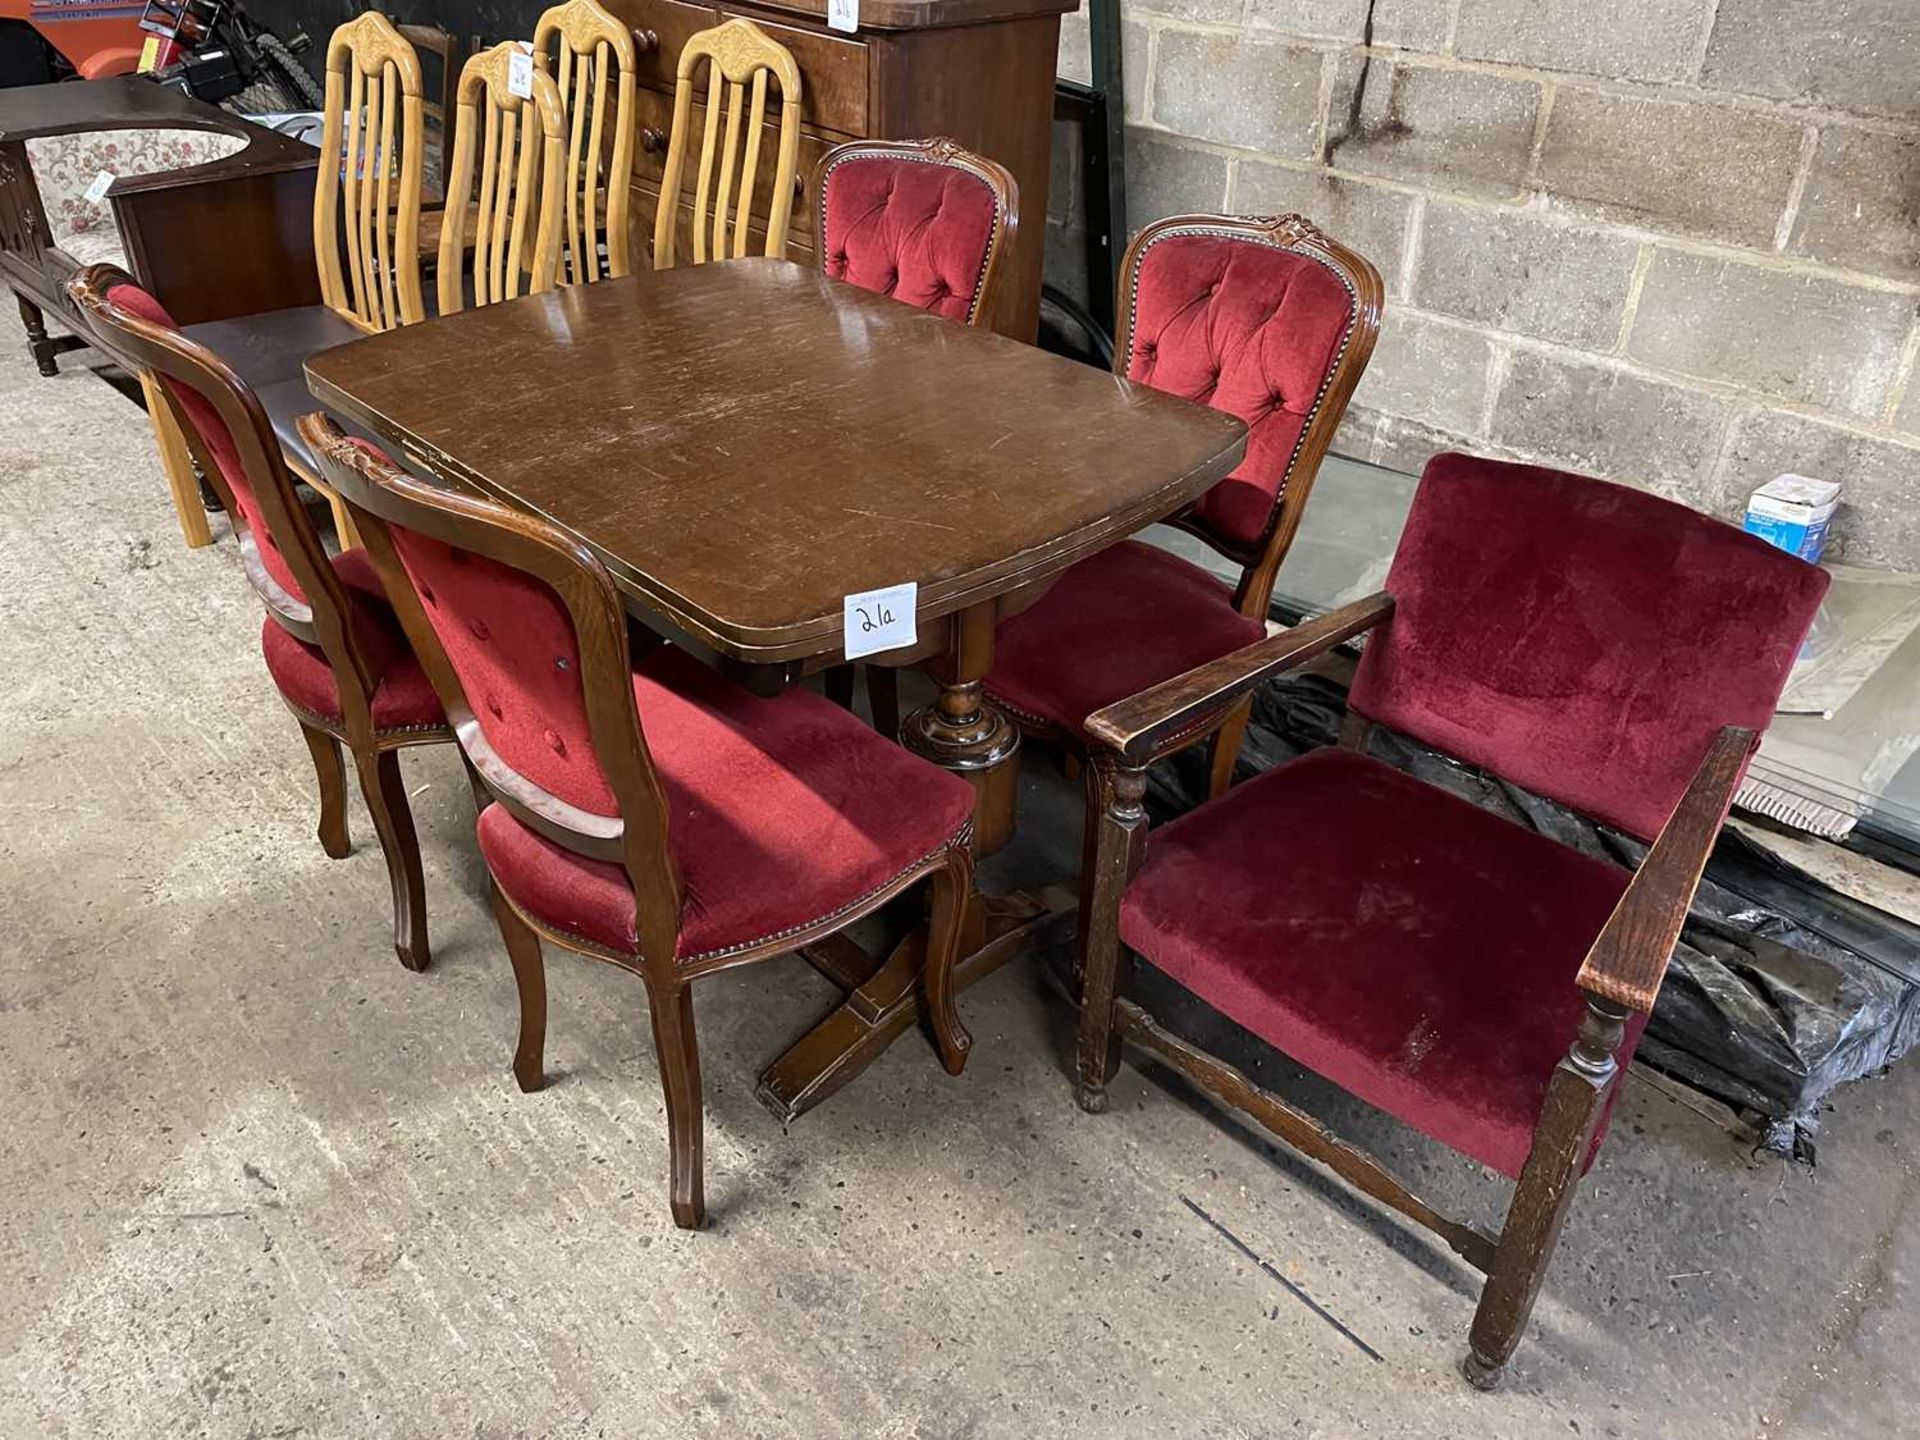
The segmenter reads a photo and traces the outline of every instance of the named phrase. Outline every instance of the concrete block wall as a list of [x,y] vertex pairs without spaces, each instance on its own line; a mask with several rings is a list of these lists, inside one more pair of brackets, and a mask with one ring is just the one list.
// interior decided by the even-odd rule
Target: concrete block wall
[[[1371,258],[1387,280],[1389,303],[1380,345],[1339,440],[1342,452],[1412,470],[1449,446],[1541,461],[1639,484],[1732,519],[1753,487],[1786,469],[1842,480],[1847,489],[1831,555],[1860,564],[1920,569],[1920,135],[1920,0],[1124,0],[1130,226],[1176,211],[1302,212]],[[1073,129],[1058,127],[1048,269],[1070,292],[1085,288]],[[1064,23],[1060,73],[1085,80],[1090,46],[1084,12]]]

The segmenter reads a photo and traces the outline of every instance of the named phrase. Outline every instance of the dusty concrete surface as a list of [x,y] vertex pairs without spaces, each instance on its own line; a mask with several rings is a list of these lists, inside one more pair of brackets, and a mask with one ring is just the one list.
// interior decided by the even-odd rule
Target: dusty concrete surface
[[[1080,1115],[1061,1072],[1065,1017],[1030,965],[1014,965],[962,999],[977,1042],[969,1074],[949,1081],[915,1037],[786,1134],[753,1099],[753,1075],[827,1003],[827,987],[795,960],[708,982],[698,997],[707,1068],[709,1233],[674,1232],[664,1207],[664,1126],[639,983],[608,968],[552,957],[551,1089],[523,1098],[507,1075],[515,1005],[508,967],[482,903],[465,787],[452,754],[407,759],[426,858],[436,962],[425,976],[403,973],[388,947],[385,873],[356,797],[356,853],[332,863],[318,849],[309,761],[257,658],[258,614],[230,545],[184,551],[138,414],[90,375],[35,378],[20,346],[0,338],[0,1040],[7,1096],[0,1146],[0,1436],[1488,1436],[1881,1437],[1915,1433],[1920,1069],[1843,1092],[1814,1172],[1750,1159],[1719,1128],[1633,1077],[1613,1137],[1581,1200],[1508,1391],[1480,1397],[1456,1373],[1471,1304],[1467,1274],[1443,1252],[1297,1161],[1272,1156],[1177,1091],[1129,1069],[1106,1117]],[[1444,1199],[1485,1214],[1501,1191],[1460,1162],[1282,1076]],[[1203,1208],[1378,1353],[1372,1360],[1204,1223],[1182,1200]]]

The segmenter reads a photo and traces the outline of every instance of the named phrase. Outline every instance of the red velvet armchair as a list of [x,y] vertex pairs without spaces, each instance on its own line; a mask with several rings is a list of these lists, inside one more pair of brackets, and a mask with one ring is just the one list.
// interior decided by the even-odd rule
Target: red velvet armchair
[[[1250,427],[1245,459],[1236,471],[1172,521],[1243,568],[1233,591],[1197,566],[1163,549],[1131,540],[1074,566],[1028,609],[999,624],[985,689],[1025,733],[1083,755],[1087,717],[1102,707],[1262,637],[1275,577],[1296,532],[1319,467],[1376,343],[1383,297],[1381,278],[1371,264],[1297,215],[1280,218],[1183,216],[1151,224],[1136,237],[1122,265],[1115,373],[1235,414]],[[1212,777],[1216,794],[1230,779],[1247,713],[1243,706],[1215,731]],[[1096,790],[1100,771],[1088,769],[1088,852],[1104,797]]]
[[441,706],[402,632],[364,549],[327,555],[296,493],[268,416],[257,394],[220,355],[181,333],[163,307],[116,266],[97,265],[75,274],[67,288],[88,323],[112,336],[112,348],[150,371],[161,382],[156,389],[229,517],[249,580],[266,607],[262,642],[267,668],[305,738],[318,776],[321,806],[318,834],[327,856],[343,859],[350,851],[341,743],[353,757],[363,795],[386,859],[393,899],[395,950],[405,968],[423,971],[430,960],[421,859],[397,753],[406,747],[452,740]]
[[[1636,490],[1541,468],[1443,454],[1428,464],[1383,593],[1225,656],[1095,713],[1086,724],[1110,798],[1097,839],[1078,1051],[1080,1105],[1102,1111],[1124,1040],[1140,1045],[1374,1197],[1433,1230],[1488,1279],[1472,1327],[1467,1376],[1484,1389],[1496,1384],[1524,1329],[1577,1183],[1591,1161],[1721,823],[1827,586],[1825,573],[1711,518]],[[1123,993],[1135,954],[1277,1049],[1362,1099],[1517,1182],[1504,1227],[1494,1235],[1440,1215],[1373,1160],[1222,1062],[1175,1038]],[[1369,632],[1339,745],[1311,751],[1209,801],[1148,838],[1141,804],[1146,767],[1170,748],[1215,728],[1260,683],[1362,632]],[[1631,875],[1431,787],[1366,755],[1378,722],[1652,844]]]
[[955,1011],[951,974],[972,879],[972,789],[962,780],[916,758],[809,690],[755,698],[684,651],[660,642],[636,655],[622,603],[605,568],[576,541],[535,516],[416,480],[318,413],[300,421],[302,440],[349,505],[483,792],[477,839],[492,879],[493,908],[517,978],[521,1024],[513,1071],[523,1091],[542,1089],[546,1001],[541,939],[637,973],[646,985],[669,1122],[671,1212],[683,1229],[704,1224],[700,1071],[690,984],[699,977],[788,953],[837,933],[924,878],[933,882],[925,986],[942,1063],[959,1074],[970,1043]]

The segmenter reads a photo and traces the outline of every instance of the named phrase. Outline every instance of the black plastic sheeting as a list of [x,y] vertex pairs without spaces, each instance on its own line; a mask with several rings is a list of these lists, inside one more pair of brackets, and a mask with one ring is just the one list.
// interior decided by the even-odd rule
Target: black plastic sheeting
[[[1882,1070],[1920,1041],[1920,928],[1843,896],[1728,829],[1717,846],[1636,1057],[1757,1118],[1763,1145],[1811,1159],[1820,1110],[1838,1085]],[[1370,752],[1383,761],[1586,853],[1636,867],[1647,847],[1556,804],[1458,763],[1397,734],[1376,727]],[[1256,773],[1335,738],[1344,710],[1344,688],[1320,675],[1301,675],[1276,681],[1259,691],[1240,760],[1240,775]],[[1156,823],[1190,808],[1205,791],[1205,751],[1192,751],[1151,773],[1147,803]]]

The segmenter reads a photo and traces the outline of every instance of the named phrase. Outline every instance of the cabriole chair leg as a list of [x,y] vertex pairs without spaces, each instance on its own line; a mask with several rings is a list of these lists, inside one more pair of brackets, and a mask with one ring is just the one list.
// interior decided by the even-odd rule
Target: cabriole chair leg
[[320,815],[317,834],[324,851],[332,859],[346,858],[351,850],[346,801],[346,775],[339,739],[305,721],[299,721],[301,731],[311,755],[317,776],[320,801]]
[[934,1035],[944,1068],[955,1077],[963,1072],[970,1049],[970,1036],[957,1015],[952,972],[957,959],[966,908],[972,899],[973,867],[970,847],[960,845],[948,850],[946,864],[932,876],[931,911],[925,970],[928,1008]]
[[1609,1091],[1619,1072],[1615,1056],[1622,1039],[1626,1010],[1591,996],[1574,1045],[1554,1071],[1527,1161],[1521,1174],[1471,1328],[1469,1353],[1463,1367],[1467,1380],[1480,1390],[1496,1389],[1528,1322],[1569,1209]]
[[701,1229],[705,1223],[703,1175],[703,1116],[699,1059],[691,986],[675,979],[647,978],[650,1015],[667,1110],[670,1158],[670,1208],[675,1225],[683,1229]]
[[423,876],[419,848],[401,772],[397,750],[361,752],[355,756],[362,792],[386,859],[392,891],[395,951],[403,967],[422,972],[430,962]]
[[546,1031],[547,1003],[543,953],[539,937],[511,906],[494,883],[489,881],[490,903],[512,964],[519,1001],[519,1029],[512,1071],[522,1093],[534,1093],[544,1088],[544,1044]]

